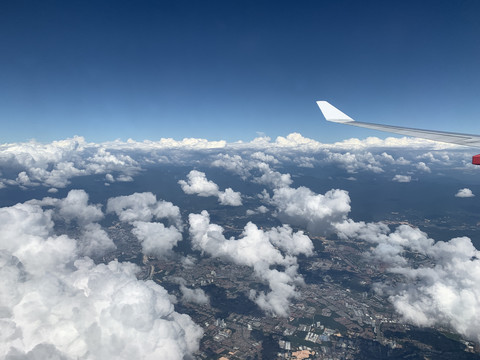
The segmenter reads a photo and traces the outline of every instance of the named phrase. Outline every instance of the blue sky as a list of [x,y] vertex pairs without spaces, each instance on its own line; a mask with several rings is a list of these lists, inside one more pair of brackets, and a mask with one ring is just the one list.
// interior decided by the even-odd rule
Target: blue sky
[[80,135],[93,142],[117,139],[154,140],[164,137],[201,137],[211,140],[248,141],[262,133],[271,137],[297,132],[323,142],[337,141],[347,137],[385,136],[377,132],[325,123],[314,100],[326,99],[357,120],[480,134],[480,1],[474,1],[161,1],[18,1],[0,2],[0,143],[33,139],[48,141]]

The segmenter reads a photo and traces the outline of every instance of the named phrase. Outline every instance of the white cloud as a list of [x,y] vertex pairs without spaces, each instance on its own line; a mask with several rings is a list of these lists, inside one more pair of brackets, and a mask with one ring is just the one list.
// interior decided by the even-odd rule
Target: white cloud
[[258,212],[263,214],[268,212],[269,211],[268,208],[263,205],[262,205],[258,207],[257,210]]
[[117,177],[117,181],[122,182],[131,182],[133,181],[133,177],[129,175],[120,175]]
[[313,168],[314,166],[312,162],[316,161],[314,157],[301,156],[295,158],[295,162],[297,163],[299,167],[309,168]]
[[426,149],[424,148],[433,149],[442,149],[457,148],[460,146],[423,139],[407,137],[398,138],[394,137],[389,137],[382,139],[375,137],[368,137],[365,139],[361,139],[353,138],[332,144],[324,144],[326,147],[340,149],[359,150],[367,148],[393,148]]
[[[3,256],[2,276],[9,276],[9,280],[21,287],[16,298],[7,305],[11,313],[3,319],[3,324],[7,323],[14,332],[5,334],[0,346],[0,356],[6,357],[13,352],[28,352],[41,344],[50,345],[50,351],[61,354],[66,357],[92,359],[107,358],[126,359],[159,357],[163,359],[180,359],[196,350],[203,331],[187,316],[176,313],[167,293],[163,288],[151,281],[144,282],[136,280],[135,273],[138,269],[132,264],[112,262],[107,265],[95,265],[89,260],[76,260],[74,269],[60,273],[53,273],[46,277],[38,277],[33,273],[28,273],[28,280],[22,280],[22,275],[12,263],[15,258]],[[3,288],[2,292],[11,290]]]
[[313,244],[308,236],[305,235],[303,231],[293,232],[289,225],[284,225],[281,227],[271,228],[268,232],[269,239],[271,243],[289,255],[296,255],[303,254],[310,257],[313,253]]
[[401,183],[407,183],[411,182],[411,176],[407,175],[400,175],[396,174],[392,179],[392,181],[398,182]]
[[34,272],[41,275],[71,261],[77,256],[76,242],[72,239],[64,235],[58,236],[54,235],[53,230],[54,223],[52,219],[52,210],[43,211],[39,205],[25,204],[17,204],[11,207],[0,208],[0,249],[4,250],[17,258],[21,261],[28,272]]
[[249,170],[251,167],[248,162],[244,161],[242,157],[238,155],[220,154],[216,156],[216,158],[211,164],[212,166],[217,167],[221,167],[226,169],[243,177],[241,178],[246,178],[250,176]]
[[[249,295],[252,300],[256,302],[258,306],[267,312],[281,316],[288,316],[290,300],[298,295],[294,284],[301,284],[303,280],[297,271],[298,267],[295,257],[287,254],[296,254],[303,253],[310,256],[313,249],[313,245],[308,237],[301,232],[294,233],[290,227],[286,226],[265,231],[261,230],[250,221],[245,227],[241,237],[237,239],[226,239],[223,234],[223,228],[215,224],[211,224],[208,212],[202,210],[202,214],[189,214],[190,231],[193,247],[211,256],[221,258],[238,264],[252,267],[256,275],[262,280],[268,283],[271,291],[268,293],[251,291]],[[282,271],[269,268],[273,265],[283,265],[286,270]],[[274,245],[285,251],[285,256]]]
[[186,286],[187,284],[186,280],[182,278],[176,278],[175,281],[180,285],[179,288],[182,294],[182,301],[186,302],[195,303],[201,305],[206,305],[210,303],[210,299],[203,290],[199,288],[195,289],[191,289]]
[[196,303],[197,304],[204,305],[209,304],[210,301],[209,298],[202,289],[190,289],[183,285],[180,285],[180,290],[182,293],[182,300],[188,302]]
[[232,188],[226,188],[224,192],[220,192],[218,193],[218,197],[220,204],[224,205],[235,206],[241,206],[242,204],[241,196],[240,192],[236,192],[231,189]]
[[[64,235],[55,235],[54,230],[54,209],[45,210],[38,204],[31,202],[0,208],[0,295],[0,306],[2,317],[0,336],[0,358],[32,358],[133,359],[159,358],[166,359],[181,359],[190,355],[198,349],[202,331],[188,316],[176,313],[166,290],[152,281],[140,281],[135,277],[139,270],[135,264],[113,262],[95,265],[89,258],[79,258],[76,240]],[[98,224],[88,223],[85,232],[98,240],[103,235],[98,235]],[[82,203],[79,219],[99,218],[87,215],[82,211],[89,206]],[[62,200],[61,209],[66,210],[70,202]],[[69,212],[64,212],[68,217],[72,217]]]
[[119,140],[103,143],[105,147],[117,150],[133,149],[141,151],[161,150],[174,149],[197,150],[221,149],[226,147],[227,145],[226,141],[222,140],[218,141],[209,141],[205,139],[195,138],[185,138],[180,141],[175,140],[171,138],[163,138],[157,141],[145,140],[141,142],[129,139],[125,142]]
[[83,190],[70,190],[66,198],[55,201],[57,206],[59,207],[59,213],[61,217],[68,221],[75,220],[82,224],[87,224],[101,220],[104,216],[100,205],[88,205],[88,194]]
[[187,194],[195,194],[199,196],[207,197],[212,196],[218,196],[219,190],[218,185],[211,181],[207,180],[205,173],[196,170],[192,170],[187,176],[188,180],[179,180],[178,182],[181,186],[182,190]]
[[[393,285],[383,284],[377,284],[377,290],[387,295],[397,311],[408,321],[419,326],[445,325],[451,327],[461,334],[476,341],[480,341],[478,330],[480,323],[480,291],[477,285],[480,281],[480,252],[476,250],[469,238],[463,237],[453,239],[447,242],[440,241],[436,242],[421,231],[406,225],[401,225],[392,233],[386,225],[379,223],[373,224],[359,223],[349,220],[337,225],[337,229],[341,237],[357,238],[371,242],[376,246],[369,254],[372,258],[385,264],[390,272],[400,275],[404,280],[397,280]],[[413,257],[408,253],[419,254],[427,257],[430,261],[424,262],[420,266],[413,264]]]
[[333,189],[329,191],[324,195],[316,194],[306,187],[293,188],[287,187],[274,189],[274,194],[270,201],[277,207],[279,219],[293,225],[306,227],[307,230],[315,234],[323,234],[331,230],[331,224],[337,222],[342,221],[350,211],[350,198],[347,192],[343,190]]
[[431,172],[431,169],[423,162],[419,162],[419,163],[414,166],[419,170],[422,171],[429,173]]
[[274,144],[275,146],[283,148],[295,148],[303,150],[317,150],[322,147],[323,144],[311,139],[303,137],[300,133],[292,133],[285,137],[279,136],[276,140]]
[[81,137],[76,137],[60,141],[55,141],[49,144],[43,144],[33,141],[26,143],[0,144],[0,164],[3,168],[22,169],[18,174],[15,183],[22,186],[37,186],[41,185],[49,187],[60,188],[66,187],[72,177],[106,173],[114,171],[130,176],[139,170],[138,163],[127,154],[113,154],[102,145],[88,143]]
[[174,226],[166,227],[161,223],[155,223],[139,221],[134,221],[133,226],[132,233],[138,238],[141,243],[143,253],[147,255],[154,256],[158,258],[165,256],[172,252],[173,247],[177,245],[178,242],[182,240],[182,233],[176,228]]
[[250,216],[256,214],[261,213],[259,214],[264,214],[270,211],[269,210],[269,209],[263,205],[260,206],[254,210],[249,209],[246,211],[246,215]]
[[399,165],[409,165],[411,162],[410,161],[405,159],[404,157],[401,157],[397,159],[396,162]]
[[77,223],[70,226],[78,226],[80,235],[77,240],[78,250],[81,255],[94,256],[101,256],[110,251],[114,250],[116,246],[106,233],[97,222],[103,219],[104,215],[99,204],[93,205],[89,203],[89,195],[83,190],[70,190],[66,197],[62,199],[47,197],[41,200],[31,200],[26,203],[38,206],[50,206],[55,208],[50,211],[54,219],[61,219],[69,224],[74,221]]
[[102,255],[108,252],[116,249],[116,247],[112,240],[109,237],[105,230],[103,230],[99,224],[95,223],[91,223],[85,225],[79,238],[78,242],[79,252],[83,255],[93,257],[97,256]]
[[[108,199],[107,204],[107,213],[115,212],[121,221],[129,223],[133,225],[132,232],[141,243],[143,253],[147,255],[155,256],[159,258],[170,254],[172,250],[182,238],[181,232],[183,227],[179,208],[171,203],[161,200],[157,201],[156,196],[148,191],[144,193],[136,193],[126,196],[121,196]],[[166,219],[171,226],[167,226],[160,222],[150,222],[154,219],[160,220]]]
[[254,152],[251,156],[252,159],[254,159],[267,163],[278,164],[279,162],[274,156],[263,153],[264,152]]
[[375,173],[380,173],[384,172],[379,162],[371,152],[364,152],[356,153],[348,152],[344,153],[336,152],[330,152],[328,149],[326,152],[326,161],[335,163],[339,165],[345,169],[350,173],[355,173],[361,170],[364,171],[371,171]]
[[455,195],[455,197],[466,198],[473,197],[475,196],[471,190],[467,188],[465,188],[458,190],[458,191]]
[[254,181],[258,183],[268,185],[275,188],[287,187],[293,183],[290,174],[282,174],[276,171],[272,170],[268,164],[264,163],[258,163],[257,166],[259,170],[263,173],[260,177],[255,178]]
[[195,170],[191,170],[187,176],[188,181],[182,180],[178,181],[183,191],[187,194],[195,194],[204,197],[214,196],[218,198],[219,203],[223,205],[236,206],[242,205],[241,194],[240,192],[236,192],[229,188],[224,191],[220,191],[218,185],[207,179],[205,173]]
[[260,171],[263,178],[259,181],[277,188],[281,180],[283,184],[288,183],[287,173],[282,180],[275,176],[279,174],[265,165],[273,166],[289,163],[304,167],[312,167],[314,162],[334,163],[350,172],[364,171],[383,172],[385,165],[405,165],[411,162],[402,157],[396,159],[385,151],[387,149],[400,150],[408,155],[423,149],[429,152],[416,157],[427,160],[425,166],[420,165],[420,170],[428,171],[431,161],[437,166],[454,163],[461,163],[465,156],[453,146],[419,139],[403,138],[388,138],[384,140],[376,138],[358,139],[351,139],[332,144],[324,144],[296,133],[292,133],[285,137],[280,136],[274,141],[267,137],[257,138],[249,142],[228,143],[224,141],[211,142],[204,139],[185,139],[178,141],[171,139],[161,139],[157,141],[115,141],[96,144],[87,142],[81,136],[45,144],[33,141],[26,143],[0,144],[0,166],[8,176],[0,180],[0,186],[20,186],[24,187],[41,186],[52,188],[64,188],[69,185],[71,179],[78,176],[99,175],[105,176],[106,184],[116,181],[133,181],[134,177],[143,167],[159,163],[172,163],[194,166],[200,163],[226,168],[238,174],[245,179],[252,176],[252,171]]
[[152,193],[148,192],[143,193],[136,193],[126,196],[120,196],[108,199],[107,204],[107,213],[115,212],[121,221],[132,223],[136,221],[150,222],[153,218],[158,219],[167,219],[170,224],[174,225],[181,230],[182,224],[180,209],[169,201],[157,200],[156,196]]

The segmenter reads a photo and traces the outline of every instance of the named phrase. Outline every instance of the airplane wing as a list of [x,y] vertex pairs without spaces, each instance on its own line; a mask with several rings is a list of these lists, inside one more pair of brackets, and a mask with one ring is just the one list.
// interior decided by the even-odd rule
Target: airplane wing
[[[480,147],[480,135],[467,134],[441,131],[419,129],[389,125],[360,122],[354,120],[336,108],[326,101],[316,101],[325,118],[328,121],[366,128],[387,132],[395,133],[403,135],[416,137],[453,144],[475,147]],[[477,156],[473,157],[473,163],[480,166],[480,160]]]

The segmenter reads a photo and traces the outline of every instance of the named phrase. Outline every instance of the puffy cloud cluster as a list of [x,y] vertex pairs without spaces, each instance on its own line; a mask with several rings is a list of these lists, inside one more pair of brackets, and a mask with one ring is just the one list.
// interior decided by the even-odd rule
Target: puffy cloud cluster
[[253,210],[249,209],[246,211],[246,215],[248,216],[256,214],[264,214],[268,212],[269,210],[268,208],[263,205],[262,205]]
[[[226,239],[221,226],[210,223],[209,213],[203,210],[201,214],[189,214],[190,231],[193,247],[211,256],[220,258],[238,264],[252,267],[257,277],[263,281],[267,282],[271,291],[267,293],[251,291],[250,298],[256,302],[260,308],[269,313],[281,316],[288,316],[290,299],[296,297],[297,293],[295,285],[304,282],[298,272],[298,267],[295,255],[302,254],[309,255],[313,254],[313,245],[310,239],[300,231],[294,233],[289,226],[278,227],[267,231],[260,230],[255,224],[250,222],[245,226],[242,235],[239,239]],[[285,269],[282,271],[271,267],[281,265]]]
[[227,154],[218,154],[215,159],[211,164],[211,166],[224,168],[240,176],[245,179],[251,175],[250,172],[251,167],[248,162],[244,160],[241,156],[237,154],[233,155]]
[[[176,312],[165,289],[151,281],[138,281],[135,275],[139,270],[135,264],[113,261],[108,264],[96,264],[87,257],[81,257],[81,240],[56,234],[54,230],[56,217],[79,220],[79,226],[88,226],[101,217],[97,206],[88,204],[84,193],[75,190],[64,199],[45,199],[39,202],[21,203],[11,207],[0,208],[0,357],[7,359],[27,358],[58,359],[98,359],[102,358],[135,359],[159,358],[166,359],[182,359],[197,350],[203,332],[189,317]],[[54,208],[42,209],[49,206]]]
[[182,299],[183,301],[195,303],[200,305],[204,305],[209,304],[210,301],[209,298],[202,289],[191,289],[182,284],[180,286],[180,290],[182,293]]
[[[43,144],[34,141],[0,145],[0,167],[5,170],[0,176],[0,188],[8,186],[19,186],[23,187],[42,186],[49,187],[53,193],[58,188],[65,188],[73,177],[92,175],[105,175],[105,185],[134,180],[134,176],[145,166],[161,163],[171,163],[187,165],[202,164],[223,167],[238,174],[245,179],[252,176],[259,177],[258,182],[277,187],[280,181],[287,183],[289,179],[279,179],[273,167],[288,164],[309,168],[319,163],[336,165],[351,173],[362,171],[370,171],[378,174],[386,171],[386,166],[410,166],[411,171],[430,172],[433,165],[437,167],[459,164],[469,169],[473,170],[469,162],[469,156],[452,146],[426,140],[406,138],[388,138],[384,140],[372,137],[363,140],[351,139],[332,144],[324,144],[296,133],[292,133],[285,137],[280,136],[273,141],[267,137],[257,138],[249,142],[228,143],[224,141],[208,141],[204,139],[185,139],[178,141],[171,139],[138,142],[133,140],[108,142],[96,144],[87,142],[81,137]],[[394,157],[386,152],[387,148],[389,152],[401,150],[403,157]]]
[[[375,173],[381,173],[384,171],[381,166],[380,161],[378,161],[372,153],[368,152],[351,153],[351,152],[342,153],[338,152],[331,152],[327,150],[326,155],[326,161],[335,163],[346,169],[350,173],[355,173],[361,170],[367,171],[371,171]],[[383,156],[381,159],[389,162],[392,160],[388,157]]]
[[290,174],[283,174],[277,171],[272,170],[268,164],[264,163],[257,164],[259,170],[263,173],[261,176],[254,179],[254,181],[258,183],[267,185],[276,188],[287,187],[293,183]]
[[142,141],[137,141],[129,139],[125,142],[118,140],[111,142],[103,143],[108,148],[118,150],[132,149],[146,152],[153,150],[160,150],[183,149],[188,151],[199,150],[221,149],[226,147],[227,145],[226,141],[222,140],[218,141],[211,141],[199,138],[185,138],[179,141],[171,138],[163,138],[157,141],[146,140]]
[[[389,267],[389,271],[403,277],[404,282],[398,282],[394,285],[378,284],[378,289],[388,295],[396,310],[408,321],[416,325],[429,326],[436,324],[449,326],[459,333],[476,341],[480,341],[480,336],[478,330],[480,326],[480,290],[477,285],[480,281],[480,252],[476,250],[469,238],[465,237],[455,238],[447,242],[440,241],[436,242],[421,231],[406,225],[401,225],[393,232],[384,224],[365,223],[349,220],[338,224],[337,229],[340,236],[365,240],[375,245],[370,256],[384,263]],[[412,253],[426,257],[427,261],[418,266],[412,265]]]
[[103,219],[104,215],[99,204],[94,205],[89,203],[89,198],[87,193],[83,190],[71,190],[64,199],[47,197],[41,200],[30,200],[26,204],[54,208],[48,213],[52,214],[54,219],[61,220],[67,223],[72,223],[80,229],[80,234],[77,240],[77,247],[80,254],[88,256],[99,256],[115,249],[116,247],[106,232],[97,222]]
[[414,166],[416,167],[416,168],[421,171],[429,173],[431,172],[431,169],[424,163],[426,162],[420,162]]
[[256,151],[258,152],[254,152],[251,156],[252,159],[255,159],[260,161],[266,163],[278,164],[279,162],[274,156],[267,154],[263,153],[265,152]]
[[256,152],[251,154],[251,158],[247,160],[238,155],[232,156],[228,154],[219,154],[216,160],[213,161],[211,165],[217,167],[222,167],[239,175],[244,179],[252,177],[254,182],[274,187],[288,186],[292,184],[291,176],[288,174],[282,174],[272,169],[270,164],[278,164],[279,162],[276,158],[271,155],[268,155],[262,152]]
[[205,173],[195,170],[191,170],[187,176],[188,181],[182,180],[178,181],[183,191],[187,194],[195,194],[204,197],[214,196],[218,198],[219,203],[223,205],[236,206],[242,205],[241,195],[240,192],[236,192],[229,188],[224,191],[220,191],[217,184],[207,179]]
[[34,141],[26,143],[6,144],[0,145],[0,166],[11,171],[17,171],[15,179],[5,179],[4,182],[9,185],[18,185],[27,187],[41,185],[54,188],[62,188],[68,186],[70,178],[94,174],[105,174],[111,172],[118,172],[124,176],[131,176],[139,170],[139,164],[127,154],[114,154],[101,145],[88,143],[81,137],[75,137],[60,141],[55,141],[49,144],[41,144]]
[[323,195],[314,193],[309,189],[305,187],[294,188],[288,187],[282,187],[273,190],[274,196],[269,200],[272,205],[276,206],[278,213],[278,218],[283,221],[293,225],[305,227],[310,232],[316,234],[323,234],[332,229],[332,224],[342,221],[350,211],[350,198],[347,191],[343,190],[333,189]]
[[157,200],[156,196],[150,192],[146,192],[142,193],[135,193],[131,195],[124,196],[120,196],[108,199],[107,204],[107,213],[115,212],[121,221],[127,222],[142,221],[148,222],[154,218],[159,219],[166,219],[172,224],[178,227],[182,225],[180,210],[178,207],[169,202],[161,200]]
[[[342,168],[351,173],[365,171],[380,174],[393,167],[394,172],[397,166],[408,166],[408,171],[432,172],[428,164],[417,159],[424,159],[430,162],[433,158],[433,154],[430,149],[445,148],[438,143],[416,139],[404,138],[400,139],[390,138],[383,140],[376,138],[369,138],[364,140],[352,139],[340,143],[330,144],[323,144],[311,139],[307,139],[299,134],[291,134],[285,138],[280,136],[272,143],[269,138],[258,138],[249,143],[235,144],[229,144],[224,150],[230,153],[219,154],[212,164],[213,166],[222,167],[240,175],[245,179],[254,176],[256,181],[274,187],[280,187],[280,181],[278,174],[272,167],[287,164],[293,164],[300,167],[312,168],[316,164],[333,164]],[[442,158],[442,162],[436,161],[435,166],[448,165],[455,161],[461,165],[461,158],[456,155],[457,159],[448,158],[448,154],[444,151],[435,153]],[[396,152],[401,150],[403,156],[394,156],[385,150]],[[422,149],[426,149],[428,153],[422,153]],[[281,186],[287,186],[291,183],[285,183]],[[261,172],[257,177],[255,172]],[[449,154],[454,155],[455,152]]]
[[353,138],[331,144],[325,144],[326,147],[338,149],[342,149],[359,150],[367,148],[397,148],[420,149],[434,149],[434,150],[459,148],[461,146],[424,139],[408,137],[403,137],[399,138],[395,137],[389,137],[382,139],[375,137],[368,137],[364,139]]
[[[179,289],[182,294],[182,301],[186,302],[195,303],[201,305],[206,305],[210,303],[210,300],[207,294],[203,290],[199,288],[193,289],[186,287],[187,283],[185,279],[181,278],[176,278],[175,281],[180,285]],[[188,262],[188,258],[186,258]]]
[[410,175],[402,175],[396,174],[392,179],[392,181],[402,183],[407,183],[411,182],[412,179]]
[[455,195],[455,197],[464,198],[474,197],[475,196],[471,190],[467,188],[465,188],[458,190],[458,191]]
[[[107,204],[107,213],[115,212],[121,221],[129,223],[133,225],[132,232],[141,243],[144,254],[160,257],[168,255],[182,238],[182,223],[180,209],[176,206],[169,202],[161,200],[157,201],[156,196],[148,191],[144,193],[136,193],[126,196],[121,196],[108,199]],[[161,220],[165,219],[170,226],[166,226],[161,222],[152,222],[153,219]]]

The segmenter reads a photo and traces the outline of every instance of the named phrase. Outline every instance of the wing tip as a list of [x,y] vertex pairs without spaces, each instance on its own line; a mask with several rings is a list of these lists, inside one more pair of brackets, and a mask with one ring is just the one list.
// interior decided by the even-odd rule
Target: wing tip
[[316,102],[322,113],[327,121],[341,123],[347,123],[355,121],[347,115],[342,112],[326,101],[322,100],[318,101],[316,101]]

